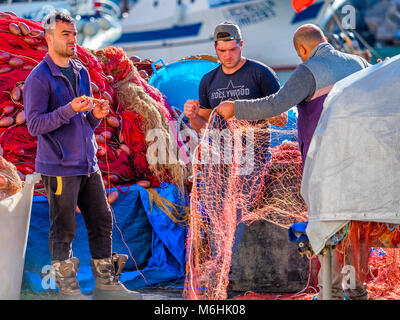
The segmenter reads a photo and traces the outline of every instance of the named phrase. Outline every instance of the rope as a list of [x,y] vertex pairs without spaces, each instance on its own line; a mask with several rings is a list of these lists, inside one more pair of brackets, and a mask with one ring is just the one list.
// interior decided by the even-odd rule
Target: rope
[[[147,281],[144,275],[139,269],[136,261],[133,256],[131,251],[124,238],[122,230],[118,226],[115,213],[111,205],[109,205],[113,218],[114,222],[115,225],[120,234],[122,240],[129,253],[129,255],[133,261],[136,269],[142,277],[147,284]],[[106,162],[108,170],[109,172],[109,165],[107,151],[105,154]],[[104,122],[104,132],[106,132],[107,126],[106,121],[102,121]],[[107,174],[108,180],[108,185],[112,185],[110,183],[110,174]],[[111,188],[109,188],[108,190],[107,199],[111,192]],[[104,138],[105,140],[105,145],[107,140],[107,139],[106,135]]]
[[[152,188],[146,189],[149,194],[150,205],[151,211],[154,202],[173,222],[177,224],[182,223],[188,225],[189,209],[185,206],[177,205],[165,198],[158,194],[156,190]],[[178,210],[178,208],[184,209],[185,214],[181,214]]]

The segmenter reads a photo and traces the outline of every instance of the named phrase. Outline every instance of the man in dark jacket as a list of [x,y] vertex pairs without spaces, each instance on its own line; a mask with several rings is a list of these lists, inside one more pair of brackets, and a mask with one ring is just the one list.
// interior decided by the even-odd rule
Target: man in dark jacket
[[112,214],[107,199],[105,189],[96,158],[97,146],[94,135],[94,130],[109,112],[109,102],[101,101],[93,104],[91,99],[87,98],[92,96],[90,79],[88,72],[78,60],[70,59],[76,54],[76,29],[74,20],[69,16],[59,12],[55,12],[46,17],[44,24],[45,37],[48,45],[48,53],[40,64],[31,72],[24,85],[24,101],[28,130],[32,136],[38,136],[38,142],[35,168],[42,176],[49,204],[50,225],[49,246],[56,283],[60,290],[59,299],[85,299],[80,290],[76,275],[80,261],[72,255],[72,243],[76,230],[75,210],[78,205],[85,221],[88,232],[89,245],[92,257],[91,265],[96,281],[93,299],[141,299],[140,294],[127,290],[117,279],[127,259],[126,255],[112,254]]

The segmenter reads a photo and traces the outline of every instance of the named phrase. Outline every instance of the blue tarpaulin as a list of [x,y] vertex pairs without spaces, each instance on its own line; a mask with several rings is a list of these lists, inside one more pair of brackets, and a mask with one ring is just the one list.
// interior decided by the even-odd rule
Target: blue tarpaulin
[[[186,228],[180,224],[175,223],[159,208],[155,204],[151,205],[148,192],[144,188],[137,185],[122,188],[118,199],[112,206],[114,214],[113,241],[113,251],[129,255],[129,259],[120,279],[128,289],[133,289],[170,284],[181,284],[184,279],[186,258],[185,253],[185,246]],[[24,287],[32,289],[36,293],[49,289],[54,289],[54,281],[50,280],[49,273],[51,260],[48,245],[49,220],[47,199],[42,196],[34,196],[24,269]],[[90,266],[90,254],[86,228],[81,214],[76,214],[77,224],[76,236],[73,242],[73,254],[80,259],[78,278],[82,291],[87,293],[94,289],[94,281]],[[187,200],[182,198],[177,187],[171,184],[164,184],[160,187],[155,189],[160,196],[179,206],[185,206]],[[183,214],[183,207],[176,207]]]

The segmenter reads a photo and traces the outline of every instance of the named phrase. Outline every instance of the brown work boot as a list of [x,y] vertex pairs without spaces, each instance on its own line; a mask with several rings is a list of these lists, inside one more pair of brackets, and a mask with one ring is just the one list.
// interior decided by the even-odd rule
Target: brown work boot
[[79,286],[77,279],[77,275],[79,264],[79,259],[74,257],[63,261],[55,260],[51,262],[54,269],[55,275],[55,280],[56,284],[59,289],[59,292],[56,299],[63,300],[90,300],[87,296],[83,295]]
[[119,280],[119,277],[125,265],[128,258],[128,255],[115,254],[113,253],[112,257],[101,259],[91,259],[92,272],[95,278],[95,287],[93,293],[93,299],[98,300],[142,300],[141,294],[137,292],[128,290]]

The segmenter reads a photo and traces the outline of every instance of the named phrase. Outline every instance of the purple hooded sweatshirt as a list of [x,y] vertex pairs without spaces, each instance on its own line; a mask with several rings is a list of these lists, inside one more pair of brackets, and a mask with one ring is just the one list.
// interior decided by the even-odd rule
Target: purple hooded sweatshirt
[[95,118],[92,112],[84,112],[76,113],[72,108],[70,103],[75,97],[83,95],[92,96],[89,74],[79,61],[70,59],[76,81],[76,94],[68,80],[61,72],[59,68],[47,54],[43,61],[36,66],[25,81],[23,93],[24,108],[26,115],[27,126],[30,134],[38,137],[37,152],[35,166],[36,172],[51,176],[69,176],[89,174],[99,170],[96,157],[97,147],[94,134],[94,130],[99,124],[101,120]]

